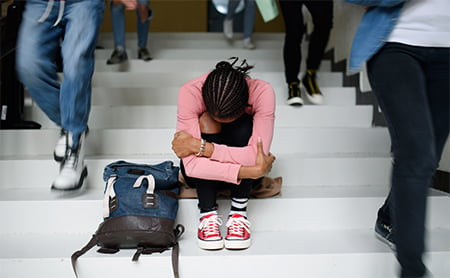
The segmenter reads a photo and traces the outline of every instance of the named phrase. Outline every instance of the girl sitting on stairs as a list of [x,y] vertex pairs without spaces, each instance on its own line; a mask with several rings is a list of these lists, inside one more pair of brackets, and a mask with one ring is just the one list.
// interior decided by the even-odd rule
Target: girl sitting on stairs
[[[182,173],[188,185],[196,188],[198,196],[198,206],[200,210],[200,219],[197,242],[200,248],[208,250],[229,249],[246,249],[251,245],[250,226],[246,211],[251,188],[256,183],[271,170],[275,158],[269,151],[273,135],[275,107],[274,89],[265,81],[250,78],[246,73],[253,67],[248,65],[244,59],[240,66],[235,66],[239,59],[232,58],[233,62],[222,61],[217,64],[215,69],[182,85],[179,92],[176,133],[172,142],[172,149],[181,160],[180,165]],[[230,188],[231,208],[226,225],[228,229],[224,240],[219,228],[223,221],[218,214],[217,191],[224,188]]]

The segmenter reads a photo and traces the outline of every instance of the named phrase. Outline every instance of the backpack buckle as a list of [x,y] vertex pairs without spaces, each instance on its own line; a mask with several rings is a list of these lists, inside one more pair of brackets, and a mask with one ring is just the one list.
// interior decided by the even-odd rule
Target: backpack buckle
[[152,194],[147,193],[143,195],[142,203],[144,208],[157,208],[158,206],[158,200],[157,195],[153,194]]

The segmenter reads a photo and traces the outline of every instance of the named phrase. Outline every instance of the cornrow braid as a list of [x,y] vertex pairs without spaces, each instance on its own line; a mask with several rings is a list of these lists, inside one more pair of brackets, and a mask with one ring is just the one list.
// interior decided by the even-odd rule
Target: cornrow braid
[[208,75],[202,88],[202,95],[208,113],[211,115],[220,119],[231,119],[240,116],[244,111],[248,103],[249,94],[246,79],[248,76],[248,71],[254,67],[247,64],[246,60],[243,60],[239,66],[235,66],[239,59],[238,57],[232,57],[233,61],[232,63],[225,61],[217,63],[216,68]]

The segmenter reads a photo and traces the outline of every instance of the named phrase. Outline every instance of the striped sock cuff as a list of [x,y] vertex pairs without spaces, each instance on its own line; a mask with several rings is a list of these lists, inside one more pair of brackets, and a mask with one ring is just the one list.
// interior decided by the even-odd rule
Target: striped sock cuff
[[234,198],[234,196],[231,200],[231,211],[246,211],[247,206],[249,198]]

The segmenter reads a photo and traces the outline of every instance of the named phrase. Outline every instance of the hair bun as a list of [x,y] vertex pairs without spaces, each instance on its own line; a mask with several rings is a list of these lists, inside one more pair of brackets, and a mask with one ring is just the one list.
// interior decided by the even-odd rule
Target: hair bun
[[232,65],[228,62],[226,61],[222,61],[216,64],[216,69],[223,68],[230,68]]

